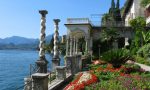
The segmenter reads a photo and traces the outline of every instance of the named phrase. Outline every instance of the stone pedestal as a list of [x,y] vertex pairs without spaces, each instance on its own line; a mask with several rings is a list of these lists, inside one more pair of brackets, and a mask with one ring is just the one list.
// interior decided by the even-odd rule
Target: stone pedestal
[[82,69],[82,58],[81,60],[82,55],[77,55],[79,63],[78,62],[79,67],[79,71],[83,70]]
[[32,74],[32,81],[33,79],[32,84],[32,90],[48,90],[48,74],[38,73],[34,73],[36,74]]
[[73,74],[73,67],[72,64],[73,66],[72,62],[73,60],[72,56],[66,56],[66,65],[67,73]]
[[38,69],[37,67],[37,72],[40,73],[47,73],[47,67],[48,61],[44,58],[40,58],[41,59],[36,61],[36,62]]
[[52,72],[55,72],[56,70],[56,66],[60,66],[60,59],[53,58],[52,61]]
[[31,90],[32,88],[32,81],[31,77],[26,77],[25,79],[24,77],[24,81],[25,87],[24,85],[24,90]]
[[79,70],[80,72],[82,68],[82,64],[81,55],[76,55],[72,56],[68,56],[64,57],[66,58],[66,65],[67,73],[71,73],[73,75],[79,72]]
[[60,80],[64,80],[66,77],[66,67],[64,66],[56,66],[56,79]]

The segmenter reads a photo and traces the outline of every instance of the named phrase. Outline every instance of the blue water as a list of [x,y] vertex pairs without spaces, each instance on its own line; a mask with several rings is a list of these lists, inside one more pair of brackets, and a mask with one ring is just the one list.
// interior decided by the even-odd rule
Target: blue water
[[[24,77],[28,76],[30,71],[29,70],[29,65],[31,64],[35,64],[35,62],[38,58],[38,52],[36,51],[29,51],[13,50],[0,50],[0,90],[16,90],[16,89],[24,84]],[[51,68],[51,62],[52,58],[51,58],[52,56],[48,54],[47,53],[46,58],[49,62],[48,67]],[[63,65],[63,56],[61,56],[61,65]]]

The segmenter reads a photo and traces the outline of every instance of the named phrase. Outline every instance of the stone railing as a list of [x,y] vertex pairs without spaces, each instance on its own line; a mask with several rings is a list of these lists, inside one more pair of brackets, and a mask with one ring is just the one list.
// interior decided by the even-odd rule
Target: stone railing
[[57,66],[56,69],[56,79],[51,82],[48,87],[50,88],[47,90],[62,90],[62,86],[63,86],[68,82],[72,80],[73,76],[77,73],[81,71],[81,66],[82,68],[81,64],[82,65],[81,55],[75,55],[71,56],[67,56],[65,57],[66,65],[64,66]]
[[55,72],[45,73],[36,73],[38,72],[32,73],[33,74],[29,77],[24,78],[25,83],[24,88],[24,90],[61,90],[60,87],[61,89],[63,85],[66,85],[64,84],[72,80],[73,76],[77,73],[81,71],[82,67],[82,64],[81,55],[74,55],[72,56],[67,56],[65,57],[66,65],[64,66],[56,66],[56,70]]
[[67,20],[67,24],[90,24],[90,20],[87,18],[68,18]]
[[101,23],[101,26],[104,27],[109,26],[120,27],[125,25],[123,21],[110,22],[108,21],[104,23]]

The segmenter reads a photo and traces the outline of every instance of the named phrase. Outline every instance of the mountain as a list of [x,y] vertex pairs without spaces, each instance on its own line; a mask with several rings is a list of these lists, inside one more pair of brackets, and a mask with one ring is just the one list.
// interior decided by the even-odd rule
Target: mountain
[[31,39],[17,36],[11,36],[13,37],[9,37],[2,39],[0,39],[0,43],[3,44],[9,44],[13,43],[15,45],[24,44],[28,44],[37,43],[38,41],[38,39]]
[[[18,36],[11,36],[13,37],[9,37],[2,39],[0,37],[0,49],[36,49],[38,47],[39,43],[39,39],[35,39],[22,37]],[[51,40],[53,36],[53,34],[46,36],[46,43],[49,43]],[[61,36],[59,38],[61,41]]]
[[53,38],[53,34],[49,35],[47,35],[45,41],[46,39],[46,43],[50,43],[51,39]]
[[[46,43],[50,43],[51,39],[53,38],[54,34],[52,34],[47,36],[46,37]],[[60,36],[59,36],[59,40],[60,42],[62,37]]]
[[31,49],[35,50],[38,46],[39,40],[37,39],[33,39],[17,36],[11,36],[13,37],[9,37],[2,39],[0,39],[0,50],[5,49],[16,49],[27,50],[31,50]]

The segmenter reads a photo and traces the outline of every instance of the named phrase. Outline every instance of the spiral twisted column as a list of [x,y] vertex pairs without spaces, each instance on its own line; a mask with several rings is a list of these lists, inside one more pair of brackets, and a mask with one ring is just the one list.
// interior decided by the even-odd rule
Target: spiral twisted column
[[52,61],[52,70],[55,71],[56,70],[56,66],[59,66],[60,64],[59,50],[58,48],[59,44],[59,31],[58,33],[59,27],[58,27],[60,20],[61,19],[56,19],[52,20],[54,21],[54,28],[55,26],[54,35],[54,55]]
[[[45,52],[44,48],[45,42],[45,31],[46,27],[45,24],[46,22],[45,15],[46,14],[42,15],[41,20],[41,28],[40,41],[39,47],[40,49],[39,54],[40,58],[45,57]],[[42,12],[42,14],[43,14],[43,13]]]
[[54,54],[53,58],[59,58],[59,52],[58,48],[59,40],[59,34],[58,29],[59,29],[58,25],[60,21],[59,19],[54,19],[54,25],[55,29],[54,36]]
[[45,26],[46,20],[46,14],[49,13],[45,10],[40,10],[39,12],[41,15],[41,28],[40,39],[39,50],[40,48],[39,55],[39,59],[40,57],[39,61],[38,59],[36,63],[38,67],[38,72],[41,73],[47,73],[47,64],[48,62],[45,57],[45,52],[44,48],[45,44],[45,34],[46,24]]

